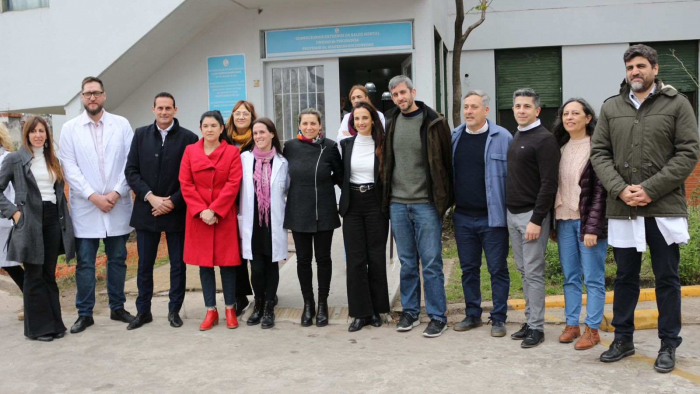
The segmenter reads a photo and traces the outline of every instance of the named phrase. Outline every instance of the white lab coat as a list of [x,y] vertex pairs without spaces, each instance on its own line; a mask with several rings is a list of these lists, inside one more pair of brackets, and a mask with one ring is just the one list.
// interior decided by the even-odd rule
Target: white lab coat
[[[61,131],[58,154],[66,180],[70,188],[70,200],[71,214],[76,238],[104,238],[108,236],[118,236],[130,233],[132,229],[129,225],[133,206],[131,190],[127,183],[124,172],[128,154],[134,133],[126,118],[103,111],[103,138],[105,181],[103,181],[99,168],[98,158],[89,124],[91,121],[86,112],[65,123]],[[91,194],[96,193],[103,195],[115,190],[121,195],[114,208],[107,214],[87,199]]]
[[[7,240],[12,228],[12,220],[10,219],[0,218],[0,268],[16,266],[20,265],[20,262],[8,261],[6,260],[7,252],[5,247]],[[8,200],[14,202],[15,200],[15,195],[12,183],[9,183],[3,193]],[[5,159],[10,153],[3,148],[0,148],[0,168]]]
[[[272,261],[276,262],[287,259],[288,247],[288,239],[287,232],[283,227],[287,191],[289,187],[288,162],[279,152],[274,158],[272,164],[270,203],[270,224],[272,235]],[[241,155],[243,174],[240,190],[239,201],[238,220],[241,252],[244,259],[252,260],[253,255],[251,246],[253,226],[253,220],[259,220],[254,215],[254,191],[253,173],[254,155],[250,150]]]

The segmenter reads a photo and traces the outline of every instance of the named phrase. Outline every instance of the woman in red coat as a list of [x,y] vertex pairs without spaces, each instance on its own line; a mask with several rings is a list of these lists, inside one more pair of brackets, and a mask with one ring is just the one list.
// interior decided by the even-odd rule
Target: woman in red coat
[[214,267],[219,265],[226,308],[226,320],[228,328],[237,328],[238,324],[234,309],[235,299],[235,267],[241,264],[238,237],[237,211],[235,201],[239,191],[242,173],[239,149],[223,140],[224,121],[219,111],[208,111],[203,114],[200,120],[200,129],[204,138],[186,148],[181,163],[179,178],[183,197],[187,205],[184,254],[184,263],[200,266],[200,277],[207,314],[199,330],[208,330],[218,323],[218,313],[216,307],[216,289]]

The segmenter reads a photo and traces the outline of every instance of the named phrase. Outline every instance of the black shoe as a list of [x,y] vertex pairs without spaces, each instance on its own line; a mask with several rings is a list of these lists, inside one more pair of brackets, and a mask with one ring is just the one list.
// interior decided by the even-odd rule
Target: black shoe
[[63,332],[56,333],[52,335],[54,339],[60,339],[65,337],[65,331],[61,331]]
[[313,298],[304,300],[304,307],[303,312],[301,318],[301,327],[310,327],[313,323],[313,318],[316,312],[315,309],[315,302]]
[[654,364],[654,368],[657,372],[664,373],[669,373],[675,369],[675,348],[672,346],[662,341],[660,350],[659,350],[657,358]]
[[110,318],[111,320],[120,321],[128,324],[132,322],[132,321],[136,318],[123,308],[116,310],[112,310],[110,313]]
[[319,299],[317,316],[316,317],[316,327],[323,327],[328,325],[329,320],[327,299]]
[[533,348],[544,342],[545,338],[543,331],[536,330],[534,329],[530,329],[527,335],[521,344],[521,348]]
[[169,312],[168,316],[168,320],[170,324],[171,327],[178,328],[182,326],[183,322],[180,316],[179,317],[179,312]]
[[456,324],[453,328],[454,330],[459,332],[468,331],[475,328],[482,327],[483,323],[482,319],[476,317],[468,316],[460,322]]
[[615,339],[607,351],[603,352],[600,357],[600,361],[608,363],[618,361],[625,357],[627,357],[635,354],[635,350],[634,343],[631,341],[625,342],[621,339]]
[[34,340],[44,342],[50,342],[54,340],[54,336],[52,335],[41,335],[43,336],[33,337],[28,337],[32,340]]
[[274,300],[273,302],[275,307],[278,305],[278,297],[279,296],[275,295]]
[[423,335],[424,337],[433,338],[441,336],[443,332],[447,331],[447,323],[435,319],[431,319],[426,329],[424,330]]
[[490,319],[490,322],[492,326],[491,329],[490,335],[493,337],[503,337],[505,336],[507,332],[506,331],[505,322],[499,321],[494,321]]
[[375,314],[371,316],[369,324],[375,327],[381,327],[383,323],[381,316],[379,314]]
[[398,323],[397,322],[396,330],[402,332],[410,331],[414,327],[420,325],[420,319],[412,317],[409,313],[403,312]]
[[253,310],[251,314],[248,318],[246,324],[250,326],[260,324],[263,315],[264,303],[264,299],[257,299],[257,297],[254,301],[254,306]]
[[261,322],[261,329],[267,329],[275,327],[275,323],[274,307],[275,309],[274,301],[266,301],[264,307],[264,313]]
[[247,297],[248,296],[241,296],[237,297],[236,302],[234,306],[236,314],[236,318],[242,315],[247,307],[248,307],[250,303]]
[[79,316],[78,318],[73,325],[70,330],[71,334],[74,334],[79,333],[83,331],[88,327],[93,325],[94,324],[94,320],[92,316]]
[[518,331],[510,335],[513,340],[524,340],[528,333],[529,329],[528,323],[524,323]]
[[145,324],[150,323],[153,321],[153,317],[151,312],[146,312],[142,314],[140,312],[128,325],[126,329],[131,330],[136,329],[141,327]]
[[365,326],[369,324],[370,320],[370,318],[364,317],[357,318],[356,316],[352,322],[349,327],[348,330],[350,332],[355,332],[360,330]]

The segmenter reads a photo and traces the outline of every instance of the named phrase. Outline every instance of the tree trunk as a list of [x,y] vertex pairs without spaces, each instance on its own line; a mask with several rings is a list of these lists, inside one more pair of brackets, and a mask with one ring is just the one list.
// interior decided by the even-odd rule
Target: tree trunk
[[472,31],[484,22],[486,14],[486,10],[491,1],[487,0],[479,0],[479,4],[473,8],[481,12],[481,18],[467,28],[467,30],[462,34],[462,28],[464,20],[464,7],[463,0],[455,0],[456,9],[455,30],[455,36],[453,49],[452,70],[452,85],[453,89],[452,96],[452,116],[453,126],[457,127],[461,122],[462,93],[461,84],[461,55],[463,46]]

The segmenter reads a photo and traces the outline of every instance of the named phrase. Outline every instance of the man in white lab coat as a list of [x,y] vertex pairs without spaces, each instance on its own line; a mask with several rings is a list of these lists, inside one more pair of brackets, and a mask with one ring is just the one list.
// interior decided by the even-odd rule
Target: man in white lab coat
[[83,113],[64,124],[60,138],[58,155],[63,167],[64,175],[70,187],[71,216],[75,230],[77,262],[76,273],[77,290],[76,303],[79,317],[71,329],[71,333],[79,333],[94,324],[92,316],[95,303],[95,262],[100,239],[103,240],[107,257],[107,289],[112,320],[129,323],[135,318],[124,309],[125,298],[124,287],[127,254],[126,243],[132,229],[129,225],[133,205],[131,192],[126,180],[124,170],[133,135],[132,127],[125,118],[108,113],[103,107],[106,97],[102,81],[95,77],[86,77],[82,83],[81,100],[85,109]]

